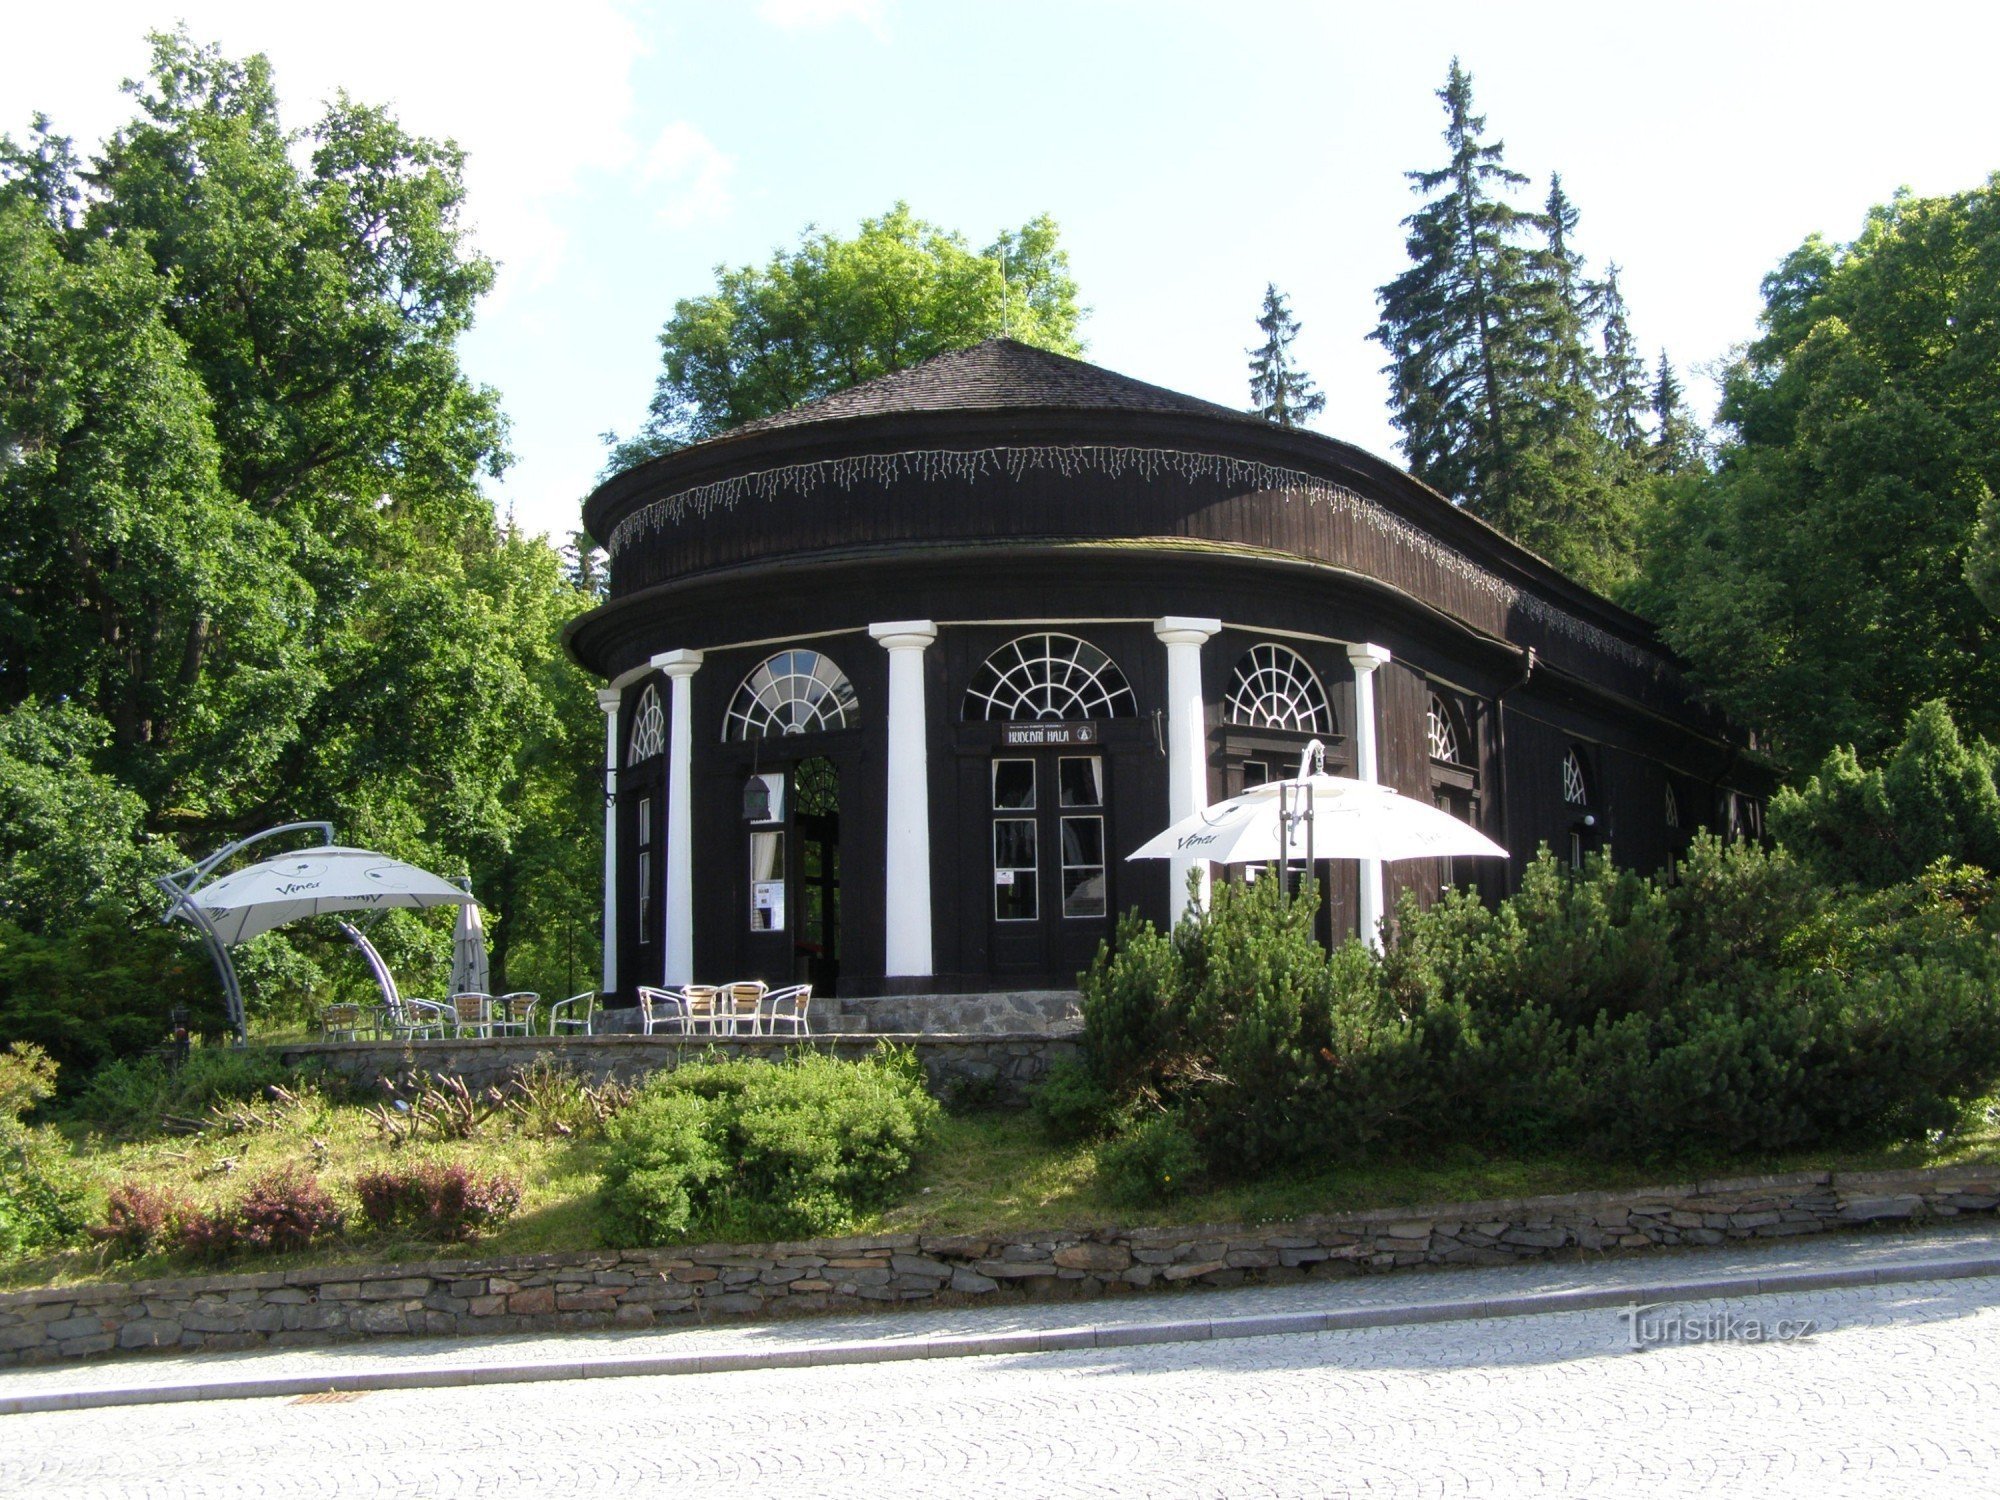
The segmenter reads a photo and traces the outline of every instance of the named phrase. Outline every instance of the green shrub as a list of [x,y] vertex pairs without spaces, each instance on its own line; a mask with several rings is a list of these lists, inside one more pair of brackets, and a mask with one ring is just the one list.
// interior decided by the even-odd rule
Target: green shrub
[[0,1118],[19,1120],[38,1104],[52,1097],[56,1090],[57,1066],[43,1049],[30,1043],[15,1041],[0,1056]]
[[722,1149],[723,1133],[709,1101],[694,1093],[647,1088],[628,1109],[613,1119],[607,1132],[610,1147],[600,1180],[607,1238],[616,1245],[658,1245],[689,1238],[707,1206],[709,1188],[729,1170]]
[[1638,1160],[1663,1153],[1771,1152],[1831,1144],[1867,1146],[1950,1129],[2000,1078],[2000,894],[1984,873],[1944,862],[1884,891],[1835,890],[1788,853],[1702,836],[1667,885],[1596,860],[1571,873],[1542,850],[1514,896],[1489,909],[1456,892],[1424,910],[1407,898],[1398,911],[1396,945],[1379,960],[1352,943],[1328,954],[1311,940],[1312,892],[1287,900],[1272,881],[1216,888],[1209,911],[1184,920],[1169,940],[1132,918],[1085,978],[1083,1002],[1090,1075],[1129,1118],[1149,1121],[1164,1107],[1217,1171],[1239,1176],[1390,1148],[1406,1154],[1449,1142],[1509,1149],[1584,1149]]
[[1097,1171],[1108,1193],[1118,1202],[1136,1207],[1159,1206],[1198,1185],[1205,1169],[1201,1150],[1191,1132],[1171,1113],[1154,1112],[1142,1118],[1097,1149]]
[[19,1255],[59,1245],[75,1237],[85,1225],[84,1194],[72,1152],[54,1129],[29,1127],[10,1115],[0,1114],[0,1254]]
[[2000,751],[1982,740],[1961,738],[1944,701],[1930,701],[1912,712],[1902,741],[1878,767],[1865,770],[1851,747],[1836,748],[1803,787],[1782,789],[1770,804],[1769,823],[1775,837],[1829,882],[1879,888],[1911,880],[1941,858],[2000,871]]
[[85,1123],[123,1133],[140,1133],[157,1127],[163,1116],[197,1117],[216,1104],[260,1098],[274,1085],[296,1092],[310,1085],[323,1088],[329,1082],[318,1071],[285,1065],[278,1053],[263,1049],[199,1045],[178,1063],[156,1054],[111,1059],[93,1070],[69,1105],[70,1115]]
[[781,1064],[708,1060],[655,1076],[608,1128],[610,1147],[602,1179],[608,1233],[622,1243],[660,1244],[697,1234],[781,1238],[837,1232],[880,1202],[909,1167],[940,1112],[924,1089],[921,1066],[909,1049],[883,1049],[867,1060],[848,1063],[803,1049]]
[[1049,1138],[1060,1145],[1094,1139],[1112,1127],[1116,1103],[1084,1061],[1065,1056],[1052,1065],[1029,1097],[1031,1106]]
[[83,1227],[83,1195],[70,1147],[53,1129],[26,1126],[21,1117],[55,1092],[57,1068],[44,1051],[32,1044],[17,1042],[0,1054],[0,1255],[15,1255],[43,1249],[74,1237]]

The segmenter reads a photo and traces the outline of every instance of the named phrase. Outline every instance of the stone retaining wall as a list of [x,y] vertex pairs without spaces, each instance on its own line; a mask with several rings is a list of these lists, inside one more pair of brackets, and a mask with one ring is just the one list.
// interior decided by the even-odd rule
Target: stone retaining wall
[[418,1069],[459,1078],[475,1090],[504,1082],[540,1058],[553,1058],[592,1078],[636,1082],[660,1068],[670,1069],[712,1051],[727,1056],[778,1057],[802,1044],[839,1057],[864,1058],[882,1041],[912,1047],[922,1062],[932,1091],[948,1102],[970,1096],[983,1103],[1020,1105],[1056,1059],[1077,1053],[1077,1038],[1034,1033],[928,1034],[829,1034],[806,1037],[727,1037],[688,1039],[658,1036],[604,1035],[579,1038],[512,1038],[300,1044],[279,1049],[287,1063],[320,1065],[370,1089],[380,1079]]
[[1259,1226],[1226,1225],[973,1235],[888,1235],[776,1245],[718,1245],[198,1277],[0,1294],[0,1364],[60,1361],[123,1351],[224,1349],[396,1334],[477,1335],[561,1328],[670,1326],[715,1318],[851,1311],[878,1304],[986,1303],[1094,1295],[1187,1285],[1218,1286],[1364,1274],[1417,1265],[1499,1264],[1579,1252],[1610,1252],[1808,1234],[1867,1223],[1989,1213],[2000,1203],[2000,1166],[1866,1174],[1798,1174],[1618,1192],[1361,1212]]

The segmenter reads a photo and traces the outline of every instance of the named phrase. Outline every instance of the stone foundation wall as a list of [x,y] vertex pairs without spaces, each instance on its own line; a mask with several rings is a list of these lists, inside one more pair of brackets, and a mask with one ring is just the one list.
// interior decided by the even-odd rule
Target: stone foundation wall
[[864,1309],[875,1304],[968,1304],[1095,1295],[1188,1285],[1219,1286],[1362,1274],[1418,1265],[1499,1264],[1579,1252],[1611,1252],[1808,1234],[1880,1221],[1931,1219],[1990,1212],[2000,1203],[2000,1166],[1869,1174],[1798,1174],[1621,1192],[1374,1211],[1259,1226],[1230,1225],[973,1235],[888,1235],[775,1245],[718,1245],[198,1277],[0,1294],[0,1364],[68,1360],[123,1351],[224,1349],[386,1335],[480,1335],[561,1328],[672,1326],[726,1316],[764,1317]]
[[935,994],[836,1000],[832,1003],[840,1015],[860,1018],[865,1031],[893,1033],[936,1032],[959,1034],[1072,1034],[1081,1028],[1080,997],[1076,990],[962,994]]
[[280,1053],[288,1063],[320,1065],[370,1089],[381,1079],[414,1070],[458,1077],[475,1090],[505,1082],[540,1058],[554,1058],[591,1079],[636,1082],[660,1068],[671,1069],[713,1051],[724,1056],[779,1057],[802,1044],[839,1057],[862,1058],[883,1041],[915,1048],[933,1092],[947,1101],[969,1097],[996,1104],[1020,1106],[1056,1059],[1077,1054],[1077,1038],[1028,1033],[930,1034],[831,1034],[806,1037],[723,1037],[694,1039],[614,1035],[579,1038],[512,1038],[429,1040],[406,1043],[315,1043],[283,1047]]

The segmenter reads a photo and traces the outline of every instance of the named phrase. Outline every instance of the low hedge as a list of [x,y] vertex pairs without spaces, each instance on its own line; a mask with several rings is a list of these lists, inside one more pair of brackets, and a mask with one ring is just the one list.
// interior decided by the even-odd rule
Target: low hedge
[[[1351,942],[1330,953],[1313,939],[1314,894],[1288,899],[1273,880],[1218,886],[1209,907],[1166,934],[1129,915],[1083,979],[1087,1081],[1064,1078],[1043,1113],[1059,1129],[1111,1117],[1128,1131],[1155,1114],[1168,1117],[1196,1143],[1211,1175],[1231,1178],[1373,1152],[1470,1141],[1513,1152],[1575,1147],[1632,1160],[1668,1154],[1723,1156],[1904,1140],[1951,1129],[2000,1076],[2000,903],[1986,874],[1942,862],[1914,881],[1879,892],[1833,891],[1784,853],[1700,838],[1672,881],[1644,877],[1595,858],[1576,874],[1542,851],[1514,896],[1490,908],[1459,892],[1424,910],[1405,900],[1386,956]],[[1153,1132],[1151,1156],[1168,1144],[1185,1172],[1173,1132]]]

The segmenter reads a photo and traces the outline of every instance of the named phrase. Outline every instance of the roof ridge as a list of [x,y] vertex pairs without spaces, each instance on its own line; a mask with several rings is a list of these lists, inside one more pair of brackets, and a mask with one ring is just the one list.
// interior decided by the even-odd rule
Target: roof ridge
[[918,362],[728,429],[710,442],[821,422],[903,413],[1042,408],[1081,410],[1121,409],[1258,420],[1255,415],[1140,380],[1090,362],[1002,335],[934,354]]

